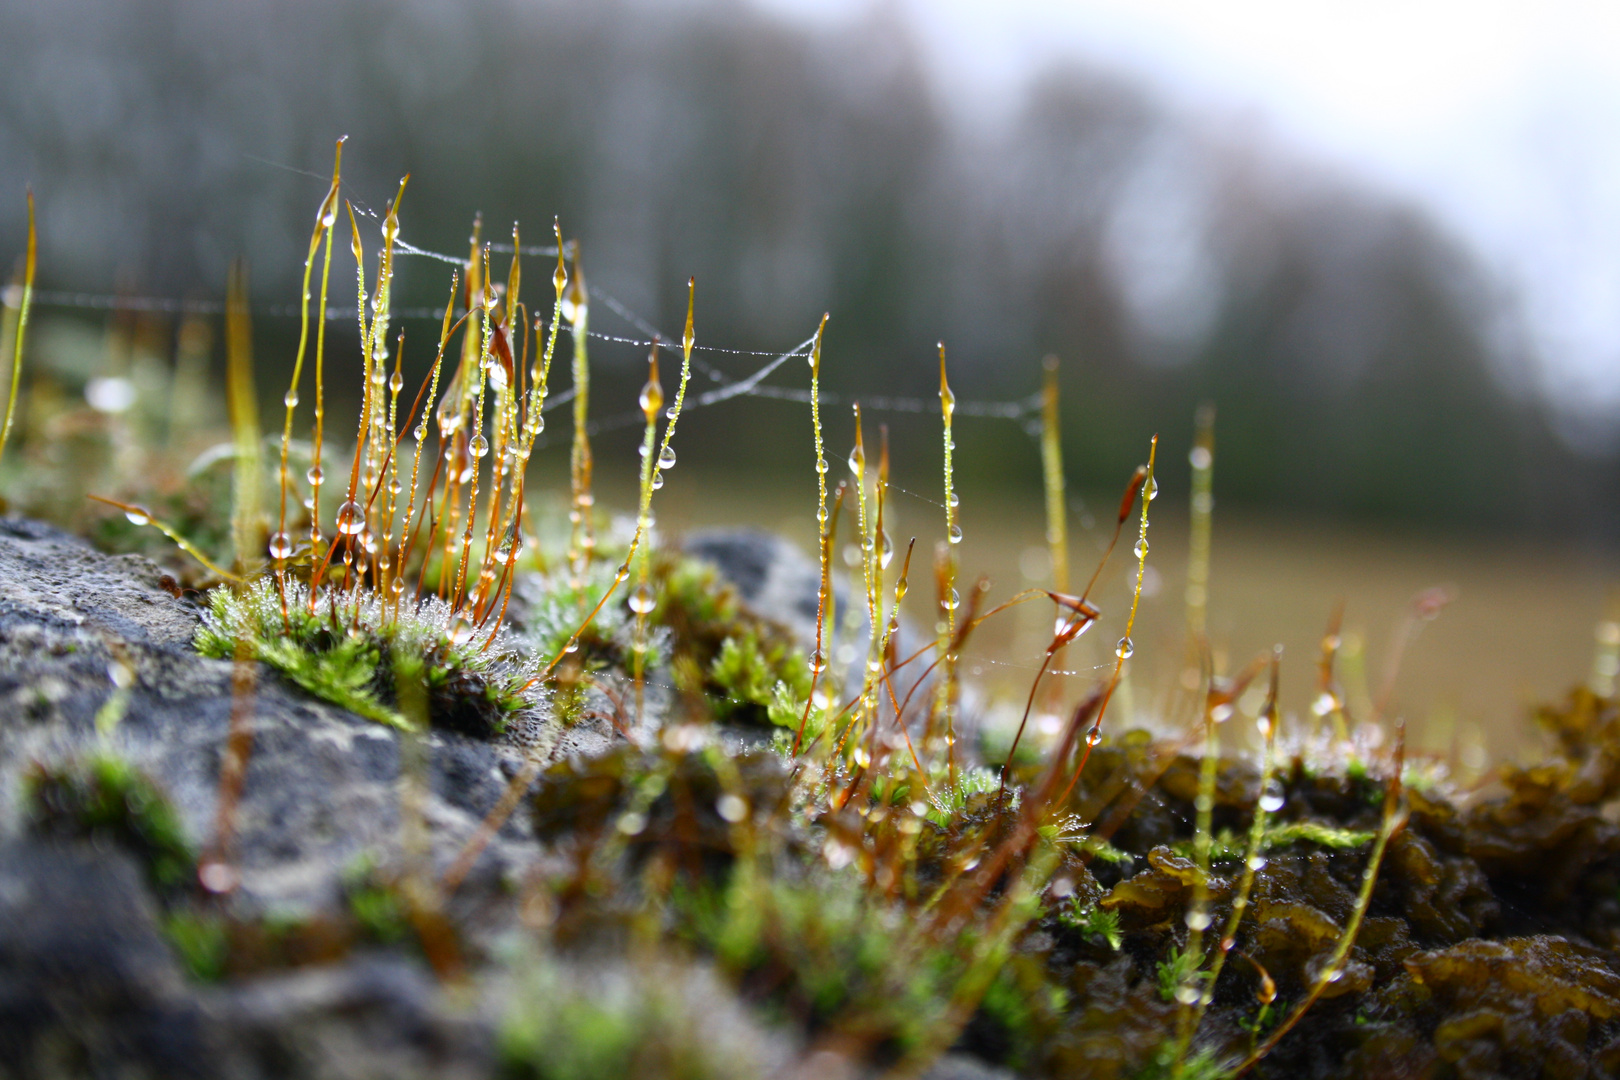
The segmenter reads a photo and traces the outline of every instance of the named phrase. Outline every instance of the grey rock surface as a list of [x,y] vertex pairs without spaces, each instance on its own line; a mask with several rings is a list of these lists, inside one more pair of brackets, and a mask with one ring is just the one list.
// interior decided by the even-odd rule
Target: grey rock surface
[[[453,901],[457,924],[474,928],[470,948],[488,961],[469,985],[447,992],[423,962],[401,952],[351,953],[340,961],[207,986],[184,975],[164,931],[162,909],[130,856],[111,846],[31,840],[22,828],[22,777],[34,763],[58,763],[108,748],[137,767],[169,795],[193,844],[206,851],[214,836],[220,766],[233,704],[231,662],[202,658],[189,646],[201,614],[195,597],[177,597],[159,569],[143,558],[107,556],[48,525],[0,518],[0,1080],[151,1077],[471,1078],[494,1075],[498,1020],[510,1006],[498,960],[503,934],[515,925],[511,889],[549,857],[520,811],[502,829]],[[342,909],[344,875],[363,856],[387,866],[400,860],[400,733],[323,703],[260,668],[251,703],[252,745],[232,852],[242,876],[233,911],[311,916]],[[442,869],[456,856],[522,765],[522,748],[437,731],[425,738],[427,792],[423,805],[435,863]],[[782,541],[760,534],[709,534],[698,550],[734,582],[747,603],[802,635],[814,633],[817,567]],[[678,995],[701,1005],[719,1053],[729,1044],[774,1072],[796,1049],[701,972]],[[553,731],[544,744],[553,755],[599,753],[617,738],[606,721]],[[127,665],[135,680],[122,692],[113,678]],[[611,980],[613,960],[596,973]]]

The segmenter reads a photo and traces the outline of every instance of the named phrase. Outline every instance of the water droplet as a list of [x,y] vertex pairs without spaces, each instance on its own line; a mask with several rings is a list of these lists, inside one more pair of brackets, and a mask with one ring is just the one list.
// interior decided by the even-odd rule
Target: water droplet
[[397,370],[390,376],[388,384],[390,391],[395,394],[400,393],[403,388],[404,383],[402,374]]
[[339,508],[336,520],[337,529],[340,534],[351,536],[361,531],[365,522],[364,508],[357,502],[351,500],[343,503]]
[[1149,551],[1149,545],[1146,539],[1138,539],[1132,551],[1138,560],[1144,559]]
[[139,526],[144,526],[150,524],[152,519],[148,511],[139,507],[134,507],[126,510],[125,514],[126,518],[133,524]]
[[666,470],[674,467],[676,462],[676,456],[672,447],[666,445],[662,449],[658,458],[657,463],[658,468],[662,470]]
[[1334,966],[1324,971],[1322,978],[1324,982],[1331,983],[1336,983],[1342,979],[1344,972],[1342,967]]
[[324,476],[322,468],[318,465],[308,468],[306,475],[306,479],[311,486],[319,485],[322,481]]
[[91,380],[86,386],[84,393],[85,399],[92,409],[107,414],[119,414],[125,412],[136,402],[136,391],[134,385],[130,380],[120,377],[99,377]]
[[390,584],[390,589],[394,596],[400,596],[404,590],[405,584],[403,578],[395,578]]
[[959,607],[960,601],[959,594],[957,590],[953,588],[940,600],[940,606],[947,611],[954,611]]
[[830,868],[834,870],[840,870],[849,865],[854,859],[855,852],[852,847],[835,838],[830,838],[823,844],[822,853]]
[[1117,644],[1115,652],[1117,657],[1121,659],[1128,659],[1134,654],[1134,647],[1130,637],[1122,637]]
[[1247,865],[1250,870],[1257,872],[1264,869],[1268,864],[1268,860],[1265,855],[1256,854],[1247,859]]
[[662,472],[655,472],[651,480],[651,487],[655,490],[661,489],[665,485],[665,480]]
[[725,820],[732,823],[740,822],[748,816],[749,810],[748,802],[737,795],[728,793],[717,799],[716,808],[717,813]]
[[1210,711],[1212,720],[1216,723],[1223,723],[1229,719],[1234,713],[1234,707],[1229,703],[1223,702],[1212,707]]
[[650,421],[663,405],[663,395],[661,387],[655,382],[650,380],[644,386],[638,398],[638,402],[643,413]]
[[947,538],[951,544],[960,544],[963,538],[963,532],[959,525],[952,524],[948,529]]
[[272,534],[268,543],[268,552],[271,558],[281,560],[288,558],[292,555],[294,548],[292,541],[286,532],[279,531]]
[[469,448],[474,457],[481,459],[489,453],[489,443],[486,437],[481,433],[472,438]]
[[1285,800],[1281,787],[1273,781],[1259,799],[1259,808],[1268,813],[1274,813],[1283,808]]
[[1175,992],[1176,1001],[1184,1005],[1196,1005],[1199,999],[1199,992],[1195,987],[1187,986],[1181,986]]
[[809,658],[809,662],[812,673],[818,673],[826,668],[827,660],[825,650],[817,650],[812,652]]
[[1194,469],[1200,470],[1209,468],[1212,463],[1212,454],[1208,448],[1201,446],[1194,446],[1189,453],[1189,462]]
[[1324,691],[1316,698],[1311,707],[1312,713],[1319,717],[1324,717],[1335,711],[1338,706],[1337,698],[1330,692]]
[[290,389],[284,394],[283,402],[285,407],[290,409],[296,407],[300,401],[299,396],[296,390]]
[[1191,910],[1186,913],[1185,922],[1189,929],[1196,931],[1203,931],[1211,925],[1212,918],[1208,911],[1200,910]]
[[619,817],[616,826],[617,830],[627,836],[634,836],[639,834],[645,829],[647,822],[645,815],[634,811],[628,811]]
[[1145,496],[1148,501],[1152,501],[1157,495],[1159,488],[1156,478],[1150,477],[1147,482],[1145,490]]
[[651,588],[645,583],[638,586],[629,599],[629,606],[632,611],[640,615],[646,615],[653,611],[656,603],[654,594]]
[[452,620],[449,632],[449,639],[453,645],[463,645],[473,637],[476,629],[470,619],[465,614],[459,614]]
[[858,478],[864,475],[865,456],[863,448],[857,445],[851,452],[848,458],[848,466],[852,474]]
[[960,504],[960,499],[958,494],[954,490],[947,496],[947,506],[951,508],[957,508]]
[[880,534],[880,564],[881,568],[887,568],[892,561],[894,553],[894,546],[888,533],[886,531]]

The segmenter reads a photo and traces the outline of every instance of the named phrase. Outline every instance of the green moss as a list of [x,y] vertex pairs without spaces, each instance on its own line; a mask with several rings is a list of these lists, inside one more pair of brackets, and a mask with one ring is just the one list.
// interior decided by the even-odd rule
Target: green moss
[[1078,896],[1071,896],[1067,906],[1059,911],[1058,922],[1087,936],[1104,940],[1112,950],[1118,951],[1123,945],[1123,933],[1118,913],[1092,904],[1083,903]]
[[224,976],[229,958],[229,942],[226,924],[215,916],[184,910],[168,913],[163,919],[163,931],[181,963],[191,977],[202,982],[216,982]]
[[157,786],[132,765],[110,754],[98,753],[83,759],[74,759],[55,766],[36,765],[24,775],[23,788],[27,825],[35,834],[59,838],[111,842],[127,849],[139,860],[150,882],[161,892],[170,893],[186,887],[195,877],[196,855],[170,802]]
[[261,661],[312,694],[369,719],[405,729],[412,724],[395,706],[397,679],[401,676],[425,681],[430,724],[480,737],[491,737],[502,732],[513,717],[541,704],[542,692],[529,685],[538,673],[537,661],[505,631],[472,627],[431,596],[393,618],[373,593],[326,590],[310,612],[306,586],[288,581],[284,605],[273,579],[259,579],[243,592],[221,587],[209,593],[210,609],[193,641],[198,651],[210,657],[233,658],[241,642],[251,658]]

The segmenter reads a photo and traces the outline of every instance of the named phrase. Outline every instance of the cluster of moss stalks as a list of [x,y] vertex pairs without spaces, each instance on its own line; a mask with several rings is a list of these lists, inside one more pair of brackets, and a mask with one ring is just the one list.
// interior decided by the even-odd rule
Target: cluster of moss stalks
[[[989,586],[958,581],[959,501],[952,474],[954,399],[940,346],[944,535],[934,557],[933,641],[907,656],[898,645],[916,541],[900,550],[887,533],[889,445],[869,457],[857,408],[849,477],[829,494],[819,390],[822,329],[792,352],[809,358],[821,579],[813,648],[747,608],[706,569],[654,544],[650,503],[670,467],[694,349],[691,291],[677,388],[667,411],[654,340],[643,390],[639,507],[629,537],[599,542],[588,431],[588,301],[575,247],[557,236],[549,320],[522,302],[519,236],[502,285],[478,231],[445,308],[430,376],[409,402],[389,315],[401,183],[369,282],[357,219],[347,215],[359,273],[361,416],[346,470],[323,448],[326,323],[305,320],[274,464],[262,461],[243,279],[234,276],[227,325],[229,444],[199,467],[230,461],[232,518],[188,538],[140,504],[103,498],[196,557],[214,588],[196,646],[245,670],[259,660],[315,695],[408,733],[433,727],[498,740],[520,719],[605,714],[625,738],[604,756],[550,766],[532,749],[479,833],[443,875],[356,866],[342,914],[267,918],[232,905],[227,841],[245,759],[226,753],[217,848],[201,865],[158,790],[110,755],[39,767],[29,780],[29,822],[40,835],[121,844],[147,869],[178,952],[199,979],[328,961],[364,944],[415,948],[448,983],[500,963],[513,980],[501,1032],[502,1067],[511,1077],[749,1075],[748,1056],[701,1036],[706,1019],[667,973],[710,968],[798,1048],[909,1076],[953,1048],[1032,1077],[1620,1076],[1620,831],[1610,822],[1620,786],[1620,712],[1612,696],[1584,690],[1539,717],[1558,747],[1544,766],[1506,769],[1485,789],[1457,791],[1436,771],[1355,750],[1327,654],[1320,688],[1341,737],[1295,744],[1279,737],[1274,659],[1259,758],[1221,753],[1216,732],[1262,664],[1231,680],[1203,667],[1192,734],[1180,741],[1106,729],[1107,708],[1123,676],[1146,565],[1157,440],[1124,491],[1109,553],[1139,504],[1133,599],[1110,673],[1047,737],[1023,737],[1045,673],[1101,613],[1068,585],[1055,364],[1049,364],[1041,430],[1055,580],[984,610]],[[972,632],[1010,606],[1051,602],[1056,624],[1016,734],[993,748],[964,741],[956,662]],[[509,955],[488,955],[450,902],[490,837],[524,799],[539,838],[562,857],[508,896],[522,939]],[[525,485],[562,324],[573,336],[574,417],[567,544],[542,551]],[[1214,415],[1201,414],[1193,455],[1190,639],[1203,643]],[[849,595],[867,655],[835,672],[833,558],[840,526],[855,530]],[[341,191],[337,167],[307,250],[303,292],[323,312]],[[13,357],[10,432],[34,270],[31,255],[3,323]],[[558,975],[581,958],[620,956],[631,978],[599,987]],[[310,342],[315,373],[311,441],[291,439]],[[666,680],[674,704],[649,720],[648,679]],[[243,734],[253,679],[240,678],[231,737]],[[776,738],[720,738],[718,724],[774,730]]]

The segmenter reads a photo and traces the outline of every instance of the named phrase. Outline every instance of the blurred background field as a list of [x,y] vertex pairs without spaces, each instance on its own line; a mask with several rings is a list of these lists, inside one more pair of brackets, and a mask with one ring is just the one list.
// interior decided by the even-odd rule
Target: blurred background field
[[[1044,580],[1039,455],[1029,428],[1042,354],[1060,355],[1075,574],[1087,574],[1121,484],[1158,431],[1164,464],[1129,706],[1149,717],[1180,671],[1188,448],[1196,405],[1218,405],[1211,636],[1232,667],[1276,640],[1286,644],[1285,702],[1306,711],[1318,640],[1339,598],[1376,683],[1393,622],[1419,587],[1450,585],[1457,599],[1411,650],[1396,698],[1426,747],[1461,757],[1519,752],[1525,707],[1585,677],[1620,559],[1620,143],[1620,87],[1600,59],[1620,35],[1599,5],[1552,4],[1533,19],[1505,4],[1360,5],[1353,16],[1240,3],[1216,26],[1198,4],[813,2],[146,0],[0,1],[0,196],[0,258],[22,248],[24,184],[39,198],[42,295],[31,359],[46,376],[27,388],[37,408],[127,380],[148,440],[206,401],[170,399],[168,387],[206,385],[223,369],[216,317],[108,315],[106,305],[155,298],[210,310],[235,255],[251,265],[262,402],[279,401],[296,339],[297,274],[336,138],[349,135],[344,179],[373,249],[377,214],[407,171],[403,237],[426,251],[462,258],[475,212],[488,239],[545,242],[554,214],[582,248],[594,330],[629,338],[679,328],[687,275],[697,275],[699,343],[746,351],[698,354],[716,370],[741,379],[831,315],[825,357],[830,457],[848,452],[852,397],[893,430],[899,541],[915,532],[925,556],[940,531],[936,418],[934,342],[947,342],[957,396],[1012,415],[958,422],[965,569],[991,575],[998,596]],[[810,548],[814,489],[807,409],[796,402],[746,396],[690,414],[658,513],[665,531],[740,521],[780,529]],[[635,406],[645,348],[600,340],[592,351],[603,502],[630,506]],[[1029,608],[975,642],[972,662],[995,693],[1017,694],[1048,617]],[[451,266],[427,254],[400,259],[395,301],[408,309],[443,304]],[[1126,559],[1101,584],[1105,622],[1070,653],[1073,670],[1101,663],[1120,631]],[[407,373],[427,370],[432,323],[405,318]],[[536,470],[562,484],[567,424],[559,412]],[[352,316],[333,320],[336,365],[354,358]],[[339,250],[332,303],[348,303],[353,262]],[[803,390],[807,370],[795,359],[765,384]],[[354,380],[334,388],[329,415],[349,415]],[[33,437],[112,437],[67,423]]]

